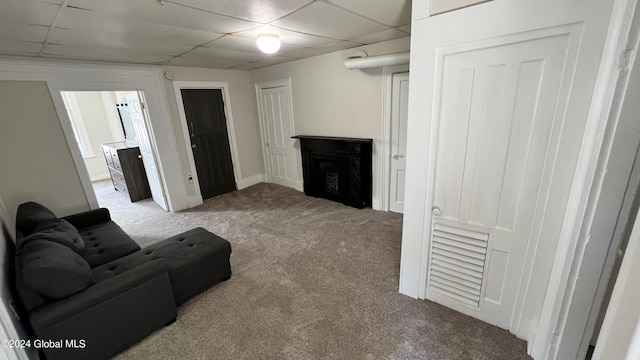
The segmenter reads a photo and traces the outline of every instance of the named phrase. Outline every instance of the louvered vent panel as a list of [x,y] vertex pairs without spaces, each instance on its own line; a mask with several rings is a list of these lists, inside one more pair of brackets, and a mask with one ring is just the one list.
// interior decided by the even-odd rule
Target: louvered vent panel
[[432,290],[471,306],[479,306],[485,262],[487,250],[488,234],[434,222],[430,267],[430,286]]

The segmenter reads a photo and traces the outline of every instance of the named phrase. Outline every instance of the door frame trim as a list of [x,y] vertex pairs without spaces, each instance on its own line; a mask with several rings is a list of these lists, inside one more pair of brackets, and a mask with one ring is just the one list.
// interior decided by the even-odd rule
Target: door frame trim
[[392,103],[393,79],[394,74],[409,72],[409,65],[389,66],[383,67],[383,99],[381,145],[380,168],[382,169],[380,183],[381,188],[379,193],[382,194],[379,205],[379,210],[388,212],[390,207],[390,185],[391,167],[390,163],[391,151]]
[[[293,108],[293,99],[292,94],[291,77],[255,83],[256,99],[258,113],[260,132],[260,138],[265,172],[264,178],[265,182],[271,183],[271,175],[267,151],[266,152],[265,130],[262,101],[261,103],[261,91],[265,89],[282,87],[286,87],[289,98],[289,109],[291,134],[296,135],[295,128],[295,124]],[[301,155],[300,151],[294,151],[294,165],[295,169],[294,188],[299,191],[303,191],[303,189]],[[298,146],[292,146],[292,148],[299,148],[299,141],[300,140],[295,140],[295,144],[298,144]]]
[[[608,28],[589,116],[591,136],[580,151],[590,160],[584,165],[587,180],[576,206],[576,217],[571,228],[566,228],[572,239],[556,255],[553,268],[539,322],[535,330],[535,335],[528,345],[529,352],[534,358],[549,359],[583,359],[595,328],[595,322],[600,310],[626,223],[634,220],[629,217],[629,209],[639,176],[638,172],[637,143],[631,144],[618,134],[636,134],[638,127],[635,121],[625,121],[623,110],[638,107],[633,103],[627,103],[626,93],[631,79],[631,72],[637,67],[638,31],[640,24],[638,0],[615,0]],[[599,338],[595,349],[603,346]],[[624,187],[624,196],[620,194],[620,186]],[[607,335],[601,331],[600,338]],[[613,160],[617,166],[610,165]]]
[[71,146],[76,140],[59,91],[144,91],[150,116],[150,135],[155,139],[158,167],[164,185],[169,211],[176,212],[187,208],[187,195],[183,180],[180,176],[180,161],[177,154],[177,147],[173,131],[168,130],[172,128],[169,108],[162,76],[161,68],[155,67],[100,65],[81,63],[56,63],[28,60],[0,60],[0,80],[33,81],[41,81],[47,83],[61,126],[70,150],[70,156],[73,161],[86,198],[87,208],[94,209],[99,207],[84,161],[77,146]]
[[195,196],[189,197],[189,206],[192,207],[203,203],[196,166],[192,151],[190,138],[181,91],[183,89],[218,89],[222,91],[223,96],[225,117],[228,133],[236,189],[240,188],[238,183],[241,178],[241,171],[235,130],[232,111],[229,87],[228,82],[192,81],[174,81],[173,84],[178,110],[182,132],[187,155],[190,174],[192,178],[195,192]]

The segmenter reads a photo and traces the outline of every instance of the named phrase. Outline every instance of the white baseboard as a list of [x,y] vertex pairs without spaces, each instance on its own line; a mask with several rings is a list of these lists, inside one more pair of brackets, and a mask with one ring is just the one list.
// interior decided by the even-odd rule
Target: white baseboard
[[380,199],[378,199],[374,198],[373,200],[372,198],[372,209],[375,210],[383,211],[382,209],[382,205]]
[[264,175],[262,174],[257,174],[237,181],[236,186],[238,190],[241,190],[257,184],[263,182],[264,182]]
[[300,191],[300,192],[304,192],[303,181],[297,181],[296,180],[294,189]]
[[203,203],[203,199],[201,195],[197,195],[199,196],[191,196],[187,198],[188,203],[188,207],[191,208],[199,205]]
[[96,181],[105,180],[110,178],[110,174],[108,173],[104,174],[96,175],[90,178],[91,183],[92,182]]

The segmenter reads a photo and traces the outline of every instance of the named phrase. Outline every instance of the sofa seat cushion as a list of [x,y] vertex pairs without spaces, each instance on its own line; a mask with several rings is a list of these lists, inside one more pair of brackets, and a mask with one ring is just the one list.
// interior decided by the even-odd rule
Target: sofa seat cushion
[[128,255],[111,261],[91,269],[93,276],[98,283],[121,274],[139,266],[140,266],[149,261],[159,259],[157,258],[151,258],[144,256],[141,250]]
[[96,267],[116,259],[138,251],[140,248],[114,221],[109,221],[84,228],[78,230],[85,243],[85,248],[79,253],[92,268]]
[[48,220],[40,222],[34,229],[32,233],[20,244],[21,248],[30,242],[36,240],[43,240],[52,241],[68,247],[74,251],[79,252],[83,250],[85,246],[85,244],[77,229],[67,221],[60,219],[53,220]]
[[68,247],[58,243],[45,240],[33,240],[25,245],[21,253],[22,269],[22,277],[25,285],[36,292],[46,297],[56,299],[64,298],[81,291],[95,283],[94,279],[89,266],[83,258]]

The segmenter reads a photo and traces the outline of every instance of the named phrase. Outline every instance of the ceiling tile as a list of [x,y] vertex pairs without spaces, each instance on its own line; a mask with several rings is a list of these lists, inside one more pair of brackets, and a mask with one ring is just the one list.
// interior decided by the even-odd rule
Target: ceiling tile
[[[404,36],[410,32],[410,22],[403,20],[408,10],[408,0],[168,0],[161,6],[150,0],[0,0],[0,53],[10,55],[27,55],[79,60],[114,61],[133,63],[173,63],[190,66],[204,66],[212,68],[241,68],[252,69],[291,60],[323,54]],[[255,40],[261,32],[279,33],[282,43],[280,51],[274,55],[263,54],[256,49]],[[48,31],[55,18],[56,27]],[[48,44],[40,54],[45,39]]]
[[[218,49],[222,49],[255,54],[261,56],[265,56],[258,48],[256,44],[256,39],[252,37],[234,36],[225,36],[217,40],[206,45],[207,48]],[[283,40],[280,48],[276,54],[266,56],[277,56],[282,53],[302,48],[302,46],[288,43]]]
[[264,57],[258,54],[219,49],[215,49],[200,47],[186,54],[174,59],[169,62],[170,65],[189,66],[217,68],[226,68],[262,60]]
[[231,33],[246,30],[258,26],[251,22],[232,18],[203,11],[169,2],[161,6],[150,0],[146,1],[116,0],[87,2],[86,0],[70,0],[68,4],[74,6],[87,9],[112,17],[124,17],[149,22],[168,25],[190,29],[210,31],[218,33]]
[[179,42],[165,41],[153,41],[150,39],[143,39],[134,37],[120,36],[105,36],[100,33],[91,32],[66,29],[54,29],[50,35],[49,40],[50,44],[64,45],[68,47],[96,47],[115,48],[120,50],[127,49],[133,52],[142,51],[140,52],[151,51],[174,56],[190,50],[195,46],[187,45]]
[[49,4],[60,5],[65,1],[63,0],[34,0],[37,2],[45,3]]
[[0,21],[4,22],[21,23],[25,24],[50,26],[58,12],[59,6],[52,4],[39,2],[28,0],[2,0],[0,3]]
[[406,24],[408,25],[402,25],[404,26],[397,27],[397,29],[405,32],[409,34],[411,33],[411,24]]
[[302,33],[272,26],[261,26],[261,27],[237,33],[241,37],[247,37],[253,40],[257,39],[257,35],[263,33],[273,33],[278,34],[283,45],[293,45],[299,47],[310,47],[328,44],[337,42],[334,39],[316,36]]
[[[96,12],[76,9],[65,9],[58,18],[57,24],[59,28],[90,32],[97,37],[114,37],[113,41],[120,42],[159,43],[163,42],[168,43],[175,43],[183,45],[197,46],[213,40],[221,36],[223,34],[181,28],[165,25],[139,21],[131,19],[101,16]],[[57,38],[52,38],[52,42],[58,42],[62,43],[63,39]]]
[[255,54],[260,55],[260,49],[259,51],[255,40],[247,37],[233,36],[225,36],[221,38],[206,45],[207,48],[219,50],[221,49],[223,50],[238,51],[251,54]]
[[407,33],[394,29],[388,29],[380,32],[375,33],[367,34],[351,39],[353,41],[364,44],[370,44],[390,40],[407,36]]
[[243,70],[251,70],[274,65],[291,61],[296,60],[288,57],[276,56],[272,57],[272,58],[252,63],[248,64],[244,66]]
[[362,15],[368,18],[393,27],[408,24],[411,20],[411,0],[327,0],[340,7]]
[[324,2],[314,2],[314,3],[295,13],[273,23],[276,26],[287,29],[314,35],[336,39],[345,40],[361,35],[384,30],[385,26],[359,16]]
[[22,41],[45,42],[49,27],[45,26],[10,23],[0,22],[0,38]]
[[281,55],[292,58],[298,59],[310,57],[324,54],[347,49],[362,46],[362,44],[346,41],[338,42],[326,45],[310,48],[299,49],[289,52],[283,52]]
[[339,41],[341,42],[337,42],[330,44],[313,47],[313,49],[319,49],[323,50],[327,52],[332,52],[351,48],[355,47],[362,46],[362,44],[350,41]]
[[314,0],[273,0],[269,1],[261,0],[248,0],[244,1],[226,0],[221,1],[201,0],[173,0],[172,2],[216,13],[266,24],[282,17],[312,2]]
[[263,67],[257,63],[251,63],[247,64],[238,66],[236,66],[228,69],[235,70],[240,70],[249,71],[257,69],[261,67]]
[[233,36],[229,36],[227,35],[216,40],[206,45],[207,48],[218,49],[222,49],[234,51],[238,51],[248,53],[260,54],[256,44],[255,40],[247,37]]
[[0,54],[15,55],[37,55],[42,47],[43,43],[34,42],[20,41],[5,39],[0,39]]
[[160,51],[144,51],[140,50],[133,52],[129,49],[117,48],[112,48],[101,46],[69,46],[54,44],[48,44],[45,49],[44,55],[51,57],[69,58],[87,60],[112,61],[120,62],[143,63],[157,63],[165,61],[172,57],[172,55],[163,53]]

